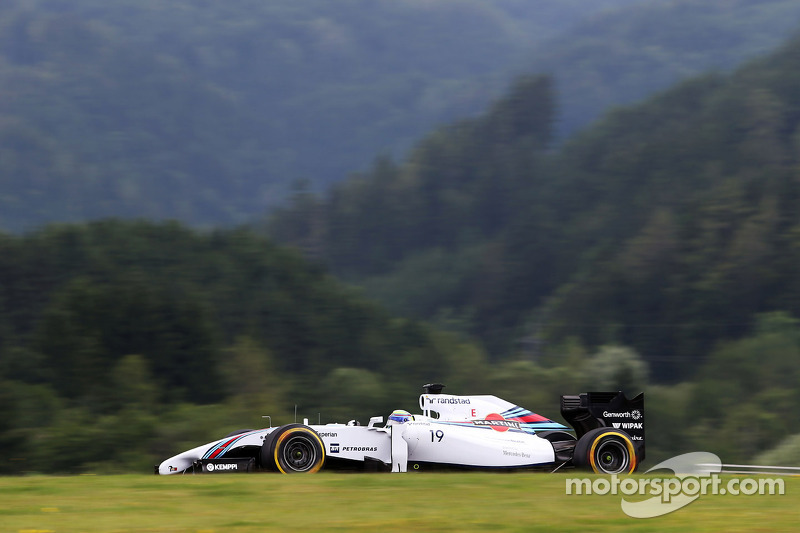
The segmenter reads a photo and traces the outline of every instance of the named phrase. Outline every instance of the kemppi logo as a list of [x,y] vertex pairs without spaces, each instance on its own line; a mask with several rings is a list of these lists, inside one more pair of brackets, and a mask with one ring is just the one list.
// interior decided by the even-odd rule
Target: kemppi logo
[[235,463],[226,463],[216,464],[210,463],[206,465],[207,472],[222,472],[234,470],[238,470],[238,465]]

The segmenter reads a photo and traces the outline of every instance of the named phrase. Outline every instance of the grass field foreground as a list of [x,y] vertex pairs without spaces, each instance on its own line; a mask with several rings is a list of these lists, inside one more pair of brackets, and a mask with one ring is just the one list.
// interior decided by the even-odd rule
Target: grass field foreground
[[288,531],[519,531],[550,530],[582,532],[627,530],[636,531],[787,531],[796,529],[800,499],[800,478],[785,478],[785,495],[703,496],[686,507],[668,515],[649,519],[633,519],[621,512],[619,495],[594,496],[565,494],[566,479],[577,474],[498,473],[409,474],[326,474],[291,476],[272,474],[155,477],[142,475],[0,477],[0,531],[17,533],[118,532],[143,532],[198,533]]

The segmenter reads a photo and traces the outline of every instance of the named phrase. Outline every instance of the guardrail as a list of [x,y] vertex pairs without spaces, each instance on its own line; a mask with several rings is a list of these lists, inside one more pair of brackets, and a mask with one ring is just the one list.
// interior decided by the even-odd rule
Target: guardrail
[[[800,476],[800,467],[761,465],[725,464],[717,464],[710,463],[706,464],[699,464],[698,467],[708,467],[707,473],[742,474],[748,475],[757,474],[791,476]],[[722,470],[717,470],[720,466]]]

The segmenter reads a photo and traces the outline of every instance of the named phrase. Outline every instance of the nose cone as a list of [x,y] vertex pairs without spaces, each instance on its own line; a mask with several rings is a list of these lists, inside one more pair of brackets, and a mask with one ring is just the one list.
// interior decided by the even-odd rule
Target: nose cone
[[186,457],[176,456],[166,460],[159,465],[155,467],[156,471],[155,473],[161,475],[168,475],[181,473],[192,467],[193,460]]

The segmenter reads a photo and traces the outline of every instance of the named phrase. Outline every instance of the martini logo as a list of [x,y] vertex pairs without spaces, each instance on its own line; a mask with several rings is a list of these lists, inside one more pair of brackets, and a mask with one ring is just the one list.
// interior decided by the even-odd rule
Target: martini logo
[[472,424],[483,427],[487,426],[497,431],[504,432],[508,430],[509,428],[520,429],[520,423],[515,421],[505,420],[500,414],[492,413],[487,415],[485,420],[474,420]]

